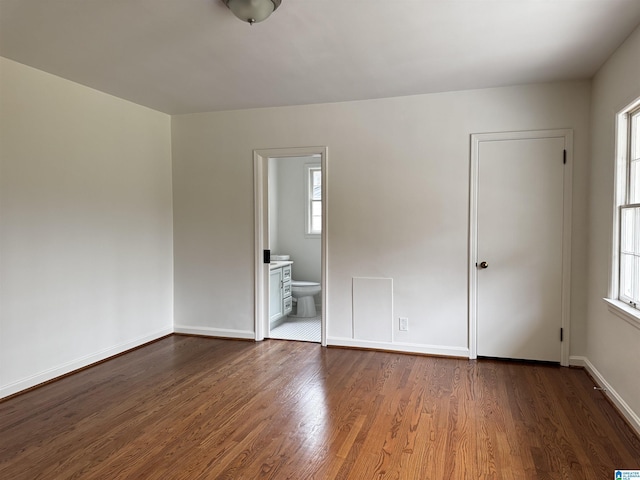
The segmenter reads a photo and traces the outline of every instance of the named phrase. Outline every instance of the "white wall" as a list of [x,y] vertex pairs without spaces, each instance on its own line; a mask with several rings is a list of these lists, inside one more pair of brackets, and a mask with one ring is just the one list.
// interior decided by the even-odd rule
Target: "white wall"
[[589,187],[589,239],[588,262],[589,268],[587,338],[586,356],[591,365],[636,414],[636,427],[640,428],[640,338],[640,330],[609,312],[601,298],[607,297],[612,243],[614,169],[615,161],[615,118],[618,112],[632,101],[640,96],[640,28],[638,28],[604,65],[593,79],[591,126],[591,173]]
[[269,159],[270,169],[273,162],[277,165],[276,175],[278,179],[276,191],[270,190],[269,195],[277,196],[277,218],[275,224],[277,231],[277,247],[273,247],[275,253],[289,254],[294,262],[292,269],[293,280],[321,282],[321,237],[310,237],[305,234],[305,223],[306,193],[305,188],[306,172],[305,165],[315,163],[319,165],[319,160],[312,157],[289,157]]
[[[374,346],[428,352],[467,355],[467,266],[470,133],[557,128],[575,129],[574,202],[573,230],[585,232],[590,82],[522,86],[344,103],[173,116],[172,139],[174,172],[175,310],[176,327],[192,327],[192,331],[253,338],[254,282],[253,149],[328,146],[328,163],[325,179],[328,191],[325,203],[328,222],[328,344],[367,345],[352,335],[352,277],[393,278],[394,318],[405,316],[410,318],[410,332],[396,332],[393,342]],[[586,236],[573,235],[572,354],[584,354]]]
[[0,57],[0,396],[5,396],[119,352],[172,331],[172,206],[170,128],[170,117]]

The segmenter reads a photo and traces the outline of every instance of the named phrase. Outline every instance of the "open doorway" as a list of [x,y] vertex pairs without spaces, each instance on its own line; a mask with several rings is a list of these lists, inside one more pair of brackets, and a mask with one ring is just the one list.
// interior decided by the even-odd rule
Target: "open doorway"
[[326,147],[259,150],[254,152],[256,233],[256,340],[268,338],[316,342],[326,346]]
[[320,154],[308,156],[268,158],[269,245],[271,252],[269,293],[269,328],[265,335],[273,339],[321,342],[321,244],[322,222],[322,172]]

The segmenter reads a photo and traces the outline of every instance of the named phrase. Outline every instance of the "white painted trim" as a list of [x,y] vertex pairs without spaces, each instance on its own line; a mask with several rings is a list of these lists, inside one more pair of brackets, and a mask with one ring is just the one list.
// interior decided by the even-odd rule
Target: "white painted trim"
[[562,318],[561,322],[564,333],[564,340],[561,344],[561,366],[569,366],[571,330],[571,270],[572,250],[571,246],[573,229],[572,224],[573,172],[574,157],[573,144],[573,129],[564,129],[565,137],[566,163],[564,168],[563,209],[563,247],[562,256],[563,260],[562,273]]
[[254,230],[255,234],[254,243],[256,247],[254,271],[254,317],[255,329],[254,340],[259,341],[264,341],[266,324],[261,320],[269,316],[269,295],[265,293],[269,286],[269,265],[263,264],[263,249],[269,249],[269,231],[268,216],[265,220],[265,212],[268,212],[268,159],[253,151],[254,169]]
[[207,336],[219,338],[246,339],[251,340],[255,340],[255,332],[248,330],[222,329],[218,328],[195,326],[175,325],[174,329],[174,333],[179,334],[186,334]]
[[640,310],[629,306],[618,300],[607,298],[603,298],[607,305],[609,312],[617,316],[636,328],[640,329]]
[[632,428],[640,435],[640,416],[630,408],[630,407],[611,385],[608,383],[604,377],[589,360],[587,357],[579,356],[570,356],[570,364],[573,366],[580,366],[585,368],[593,378],[600,388],[603,388],[605,394],[614,404],[629,423]]
[[[612,253],[609,268],[609,283],[608,296],[612,299],[617,299],[619,290],[619,248],[620,242],[619,233],[620,229],[619,206],[625,203],[624,200],[626,196],[626,166],[627,160],[626,153],[627,149],[626,144],[626,139],[627,123],[626,112],[622,111],[616,115],[615,132],[615,155],[613,205],[611,240]],[[626,133],[621,135],[621,131]]]
[[478,175],[479,139],[475,134],[471,134],[471,143],[470,176],[469,219],[469,239],[468,262],[468,315],[469,319],[468,332],[468,339],[469,359],[477,359],[477,278],[478,272],[476,264],[478,256],[477,249],[477,227],[478,221],[477,217],[478,189]]
[[571,279],[571,235],[573,167],[573,131],[569,129],[559,129],[555,130],[547,130],[512,132],[500,132],[471,135],[470,195],[469,218],[468,282],[469,350],[469,359],[477,359],[477,269],[475,265],[478,260],[477,255],[477,226],[478,164],[479,147],[481,142],[496,141],[547,138],[564,138],[564,147],[567,153],[567,161],[563,171],[563,239],[562,254],[563,258],[562,273],[562,312],[561,327],[564,331],[564,340],[561,344],[561,365],[565,366],[569,365],[570,339],[570,301]]
[[322,285],[321,290],[321,346],[326,347],[327,342],[329,318],[328,313],[328,298],[329,293],[328,286],[328,235],[329,199],[327,194],[328,190],[327,187],[329,174],[328,147],[322,147],[321,157],[322,179],[321,192],[322,190],[322,206],[323,210],[322,221],[321,246],[321,281]]
[[361,348],[385,351],[390,351],[415,354],[424,354],[438,356],[448,356],[464,358],[469,358],[469,350],[465,347],[457,347],[402,343],[396,343],[378,342],[362,340],[356,340],[351,338],[339,337],[329,337],[327,340],[327,346],[337,346],[344,347]]
[[327,276],[328,254],[327,230],[329,211],[329,199],[327,195],[328,173],[328,149],[325,145],[317,147],[304,147],[261,149],[253,151],[254,171],[255,269],[255,280],[254,284],[255,294],[255,328],[254,337],[256,341],[264,340],[268,321],[268,295],[264,294],[269,284],[269,266],[263,263],[263,250],[269,245],[268,216],[268,158],[299,157],[320,155],[320,162],[322,170],[322,195],[323,209],[321,243],[321,346],[327,346],[328,315],[327,311],[328,299]]
[[586,357],[582,356],[578,356],[572,355],[569,360],[569,364],[570,366],[587,368],[586,367]]
[[0,399],[12,395],[67,374],[135,348],[173,333],[173,328],[169,327],[157,331],[151,334],[138,337],[134,339],[73,360],[11,383],[0,387]]

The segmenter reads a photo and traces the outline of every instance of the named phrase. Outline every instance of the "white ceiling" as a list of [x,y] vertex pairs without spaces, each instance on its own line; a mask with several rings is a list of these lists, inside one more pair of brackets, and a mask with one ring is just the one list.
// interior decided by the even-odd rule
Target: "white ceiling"
[[170,114],[355,100],[529,83],[589,78],[640,22],[640,0],[283,0],[281,7],[267,20],[252,27],[237,20],[220,0],[0,0],[0,55],[117,96]]

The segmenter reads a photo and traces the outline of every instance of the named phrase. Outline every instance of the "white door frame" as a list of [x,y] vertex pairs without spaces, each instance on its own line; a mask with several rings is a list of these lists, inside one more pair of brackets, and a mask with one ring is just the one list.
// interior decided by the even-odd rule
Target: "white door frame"
[[469,277],[469,359],[477,359],[477,293],[478,271],[475,265],[478,261],[477,242],[478,224],[477,211],[479,146],[481,142],[512,140],[554,138],[563,138],[566,152],[566,162],[563,173],[563,234],[562,257],[562,308],[561,327],[563,331],[563,341],[561,345],[561,365],[569,366],[570,339],[571,236],[572,182],[573,148],[573,131],[569,129],[548,130],[513,132],[502,132],[471,135],[470,201],[469,248],[469,263],[468,267]]
[[327,301],[328,297],[327,282],[327,219],[328,215],[327,186],[327,160],[328,148],[324,147],[304,147],[269,149],[253,150],[254,166],[254,197],[255,219],[255,341],[263,341],[268,328],[269,316],[269,297],[268,293],[269,279],[269,265],[263,262],[263,252],[269,243],[268,180],[268,158],[297,157],[319,155],[321,159],[322,177],[322,221],[321,244],[321,346],[327,346]]

